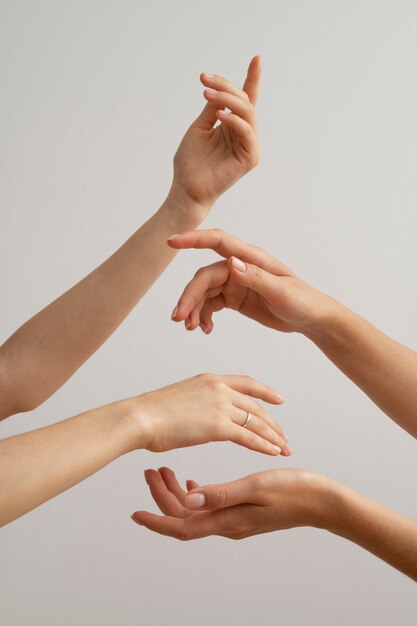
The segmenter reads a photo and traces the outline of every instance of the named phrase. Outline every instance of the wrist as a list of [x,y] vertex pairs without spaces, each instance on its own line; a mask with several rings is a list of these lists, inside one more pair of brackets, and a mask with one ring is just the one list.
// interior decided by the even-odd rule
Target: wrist
[[306,337],[318,345],[327,339],[335,338],[342,333],[348,317],[354,314],[343,305],[329,296],[323,294],[323,301],[320,307],[316,307],[315,319],[301,331]]
[[340,526],[340,522],[343,518],[343,510],[345,506],[344,498],[341,495],[341,491],[344,486],[326,476],[314,473],[309,474],[309,480],[308,489],[304,499],[308,510],[306,514],[307,524],[312,527],[333,532]]
[[189,196],[181,184],[174,180],[167,196],[161,208],[161,209],[177,227],[177,232],[183,232],[187,230],[191,230],[197,228],[206,217],[214,203],[203,203],[194,199]]
[[141,396],[139,396],[117,402],[116,404],[121,426],[124,432],[125,444],[125,452],[130,452],[134,450],[147,448],[151,437],[149,423],[150,421],[146,411],[145,405],[141,400]]

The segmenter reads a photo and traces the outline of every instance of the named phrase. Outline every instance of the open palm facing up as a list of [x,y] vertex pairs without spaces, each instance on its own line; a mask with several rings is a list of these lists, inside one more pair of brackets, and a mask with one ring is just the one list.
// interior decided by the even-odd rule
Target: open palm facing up
[[284,469],[270,470],[253,474],[229,483],[201,487],[191,479],[186,482],[187,492],[181,488],[173,471],[166,467],[157,470],[145,470],[145,477],[153,497],[163,516],[144,511],[137,511],[131,516],[134,521],[155,532],[182,540],[196,539],[212,535],[218,535],[233,539],[241,539],[254,535],[301,526],[312,526],[321,527],[328,518],[328,510],[331,505],[334,482],[325,477],[306,470],[294,469]]

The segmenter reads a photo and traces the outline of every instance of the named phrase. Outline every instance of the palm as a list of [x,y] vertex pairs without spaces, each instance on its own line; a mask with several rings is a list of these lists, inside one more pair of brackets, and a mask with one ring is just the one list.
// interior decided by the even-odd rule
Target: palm
[[225,308],[229,308],[237,311],[249,318],[254,320],[266,326],[282,332],[291,332],[295,330],[294,325],[290,324],[291,311],[285,310],[277,303],[268,302],[265,298],[253,290],[242,286],[229,277],[223,288],[222,292]]
[[207,129],[193,126],[188,130],[179,147],[174,159],[174,175],[192,199],[200,203],[212,203],[241,177],[245,174],[248,168],[243,148],[238,139],[228,128],[221,124],[215,128]]
[[207,103],[203,110],[187,131],[174,157],[174,180],[190,199],[204,206],[211,206],[220,195],[257,164],[259,157],[259,146],[256,131],[256,123],[254,107],[256,101],[261,69],[259,57],[254,57],[249,66],[247,76],[242,89],[236,87],[221,77],[201,74],[201,81],[207,88],[204,93]]

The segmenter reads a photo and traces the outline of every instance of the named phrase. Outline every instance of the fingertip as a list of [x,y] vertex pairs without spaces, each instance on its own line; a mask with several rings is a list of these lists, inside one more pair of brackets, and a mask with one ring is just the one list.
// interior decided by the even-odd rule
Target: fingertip
[[152,477],[152,473],[156,471],[157,470],[149,469],[145,469],[144,471],[144,475],[145,481],[149,486],[149,481],[150,481]]
[[140,519],[138,515],[140,514],[137,512],[136,512],[131,515],[131,519],[137,524],[142,526],[144,525],[142,521]]

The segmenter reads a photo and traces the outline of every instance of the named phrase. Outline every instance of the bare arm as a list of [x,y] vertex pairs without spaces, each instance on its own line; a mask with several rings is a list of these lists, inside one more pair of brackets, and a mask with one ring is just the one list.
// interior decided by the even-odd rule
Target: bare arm
[[114,331],[160,275],[175,255],[165,245],[166,236],[194,219],[191,210],[189,217],[179,215],[174,200],[168,199],[158,212],[147,222],[114,254],[84,279],[54,301],[19,328],[0,348],[0,359],[4,375],[0,378],[1,418],[18,412],[31,410],[42,403],[60,387],[101,345]]
[[207,335],[213,331],[213,314],[224,308],[230,308],[266,326],[282,332],[299,332],[312,340],[320,349],[388,415],[413,436],[417,438],[417,353],[388,337],[357,315],[333,299],[310,286],[298,277],[289,268],[266,252],[221,231],[213,230],[184,233],[169,239],[169,245],[175,249],[192,248],[211,248],[227,259],[200,269],[185,289],[179,300],[173,319],[178,322],[184,320],[187,330],[193,330],[199,326]]
[[334,533],[357,544],[417,581],[417,522],[386,507],[349,488],[327,477],[304,470],[288,469],[271,470],[251,475],[229,483],[199,487],[194,481],[187,481],[187,492],[180,487],[173,472],[168,467],[157,470],[146,470],[145,476],[153,496],[164,516],[138,510],[132,515],[133,520],[153,531],[183,540],[189,540],[217,534],[231,539],[241,539],[263,533],[304,526],[310,526]]
[[[273,456],[290,454],[284,433],[265,409],[254,398],[278,405],[283,401],[275,391],[263,384],[244,376],[199,375],[163,388],[88,411],[50,426],[0,440],[0,525],[6,524],[81,481],[118,457],[130,451],[141,448],[154,452],[158,452],[216,441],[228,440],[256,451]],[[252,413],[250,427],[243,428],[248,410]]]
[[304,334],[314,342],[333,363],[368,395],[380,408],[398,424],[417,439],[417,353],[397,342],[384,334],[358,315],[341,305],[332,307],[332,309],[322,322],[306,330]]
[[[259,150],[254,107],[260,78],[260,59],[256,56],[250,64],[243,89],[239,89],[221,77],[203,74],[199,77],[207,89],[203,92],[208,104],[187,131],[174,158],[174,181],[167,198],[161,207],[127,242],[99,267],[23,325],[0,348],[0,419],[18,412],[31,410],[43,402],[61,386],[98,348],[114,331],[173,259],[175,252],[166,247],[166,239],[176,232],[196,227],[206,216],[213,204],[221,194],[257,164]],[[223,115],[225,106],[232,110],[231,114]],[[220,118],[221,124],[213,128]]]

